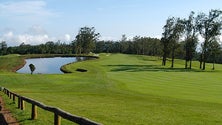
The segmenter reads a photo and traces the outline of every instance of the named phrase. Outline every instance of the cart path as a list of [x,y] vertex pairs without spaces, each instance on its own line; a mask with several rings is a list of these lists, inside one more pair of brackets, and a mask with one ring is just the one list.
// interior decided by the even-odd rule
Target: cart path
[[2,98],[0,95],[0,125],[19,125],[19,123],[9,110],[5,108],[5,103],[4,103]]

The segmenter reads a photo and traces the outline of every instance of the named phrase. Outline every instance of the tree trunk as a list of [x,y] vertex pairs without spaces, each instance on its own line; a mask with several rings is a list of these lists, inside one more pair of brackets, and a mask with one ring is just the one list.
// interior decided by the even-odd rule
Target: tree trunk
[[213,65],[212,71],[213,70],[216,68],[214,66],[215,62],[214,60]]
[[190,64],[189,69],[192,69],[192,60],[190,60]]
[[200,69],[202,69],[203,56],[203,54],[201,52],[200,58],[199,62],[200,60]]
[[175,49],[173,49],[172,53],[172,57],[171,68],[175,67],[174,66],[174,55]]
[[[207,37],[204,43],[203,52],[202,58],[203,56],[202,60],[203,58],[202,62],[203,60],[203,66],[202,70],[205,70],[205,67],[207,59],[207,47],[208,39]],[[206,34],[206,36],[207,36],[207,35]]]
[[165,66],[166,64],[166,57],[164,56],[163,55],[162,66]]
[[207,59],[206,50],[203,54],[203,66],[202,70],[205,70],[206,62]]
[[165,51],[163,55],[162,66],[165,66],[166,64],[166,57],[167,59]]
[[203,66],[202,70],[205,70],[205,67],[206,63],[207,62],[203,61]]
[[185,69],[187,69],[188,63],[187,59],[186,61],[185,59]]
[[213,66],[212,70],[216,69],[215,68],[215,55],[214,57]]

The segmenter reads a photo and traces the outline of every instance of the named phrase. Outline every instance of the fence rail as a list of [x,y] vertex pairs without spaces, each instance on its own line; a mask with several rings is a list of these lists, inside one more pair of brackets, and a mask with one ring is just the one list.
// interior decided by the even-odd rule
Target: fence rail
[[50,112],[54,113],[54,125],[61,125],[61,117],[68,120],[78,124],[81,125],[103,125],[101,124],[96,122],[82,117],[71,114],[61,109],[54,107],[48,106],[42,103],[32,99],[22,96],[19,95],[10,91],[7,89],[2,87],[1,90],[11,99],[12,97],[14,102],[16,97],[17,97],[18,103],[18,108],[22,110],[26,109],[25,108],[25,102],[32,104],[31,117],[32,120],[37,119],[37,107],[41,108]]

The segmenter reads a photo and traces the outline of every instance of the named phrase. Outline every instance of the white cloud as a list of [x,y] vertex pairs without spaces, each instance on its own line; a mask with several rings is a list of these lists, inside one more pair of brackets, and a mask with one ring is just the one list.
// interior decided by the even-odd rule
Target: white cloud
[[47,8],[47,3],[44,1],[41,0],[37,1],[20,1],[6,2],[0,3],[0,16],[1,16],[6,19],[12,20],[29,21],[41,21],[49,17],[56,16],[56,13]]
[[69,34],[65,34],[65,41],[70,41],[71,40],[71,36]]
[[2,33],[2,35],[0,35],[0,40],[2,41],[6,41],[9,46],[17,46],[21,44],[21,43],[30,44],[34,45],[47,42],[47,41],[54,40],[54,38],[49,37],[49,36],[46,31],[45,29],[40,26],[35,25],[31,27],[24,33],[16,34],[14,31],[9,29]]
[[0,4],[0,7],[1,13],[6,14],[6,13],[9,14],[18,15],[22,16],[19,14],[32,15],[44,15],[46,16],[53,15],[53,13],[46,9],[46,2],[44,1],[18,1],[16,2],[9,2]]
[[29,28],[27,32],[28,34],[37,35],[42,35],[47,34],[47,31],[42,27],[38,25],[33,25],[33,26]]
[[163,37],[161,35],[158,35],[154,36],[154,38],[161,39]]
[[222,41],[222,35],[219,37],[220,41],[221,43]]
[[12,38],[14,34],[12,33],[14,32],[10,31],[4,34],[3,35],[4,38]]
[[35,25],[31,27],[26,31],[27,32],[17,34],[12,30],[8,30],[0,34],[0,41],[6,41],[9,47],[10,46],[17,46],[21,44],[22,43],[34,45],[43,44],[49,41],[57,42],[59,39],[62,42],[69,43],[75,38],[72,38],[70,34],[66,34],[59,36],[50,36],[44,28],[40,26],[36,25]]
[[44,43],[48,41],[54,40],[54,38],[50,38],[47,34],[37,35],[25,34],[27,33],[23,34],[20,34],[16,35],[12,32],[14,31],[10,31],[5,33],[1,36],[0,35],[0,40],[2,41],[6,41],[9,46],[17,46],[21,44],[22,43],[34,45]]
[[34,45],[47,42],[48,41],[52,40],[47,34],[41,35],[33,35],[27,34],[24,34],[16,36],[17,38],[15,39],[17,39],[19,43],[23,43],[24,42],[26,44],[33,44],[31,45],[35,44]]

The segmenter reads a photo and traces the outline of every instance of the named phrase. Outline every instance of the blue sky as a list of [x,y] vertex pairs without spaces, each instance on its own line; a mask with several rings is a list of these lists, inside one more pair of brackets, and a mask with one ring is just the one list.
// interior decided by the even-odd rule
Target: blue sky
[[137,35],[161,38],[162,28],[167,18],[171,16],[186,18],[191,11],[208,13],[212,9],[218,9],[222,8],[221,0],[0,0],[0,41],[5,40],[10,45],[18,45],[23,42],[27,44],[35,44],[44,43],[50,40],[56,41],[59,40],[69,43],[73,40],[78,32],[79,28],[84,26],[95,27],[97,32],[101,34],[101,39],[108,40],[116,40],[120,39],[122,34],[126,34],[129,39]]

